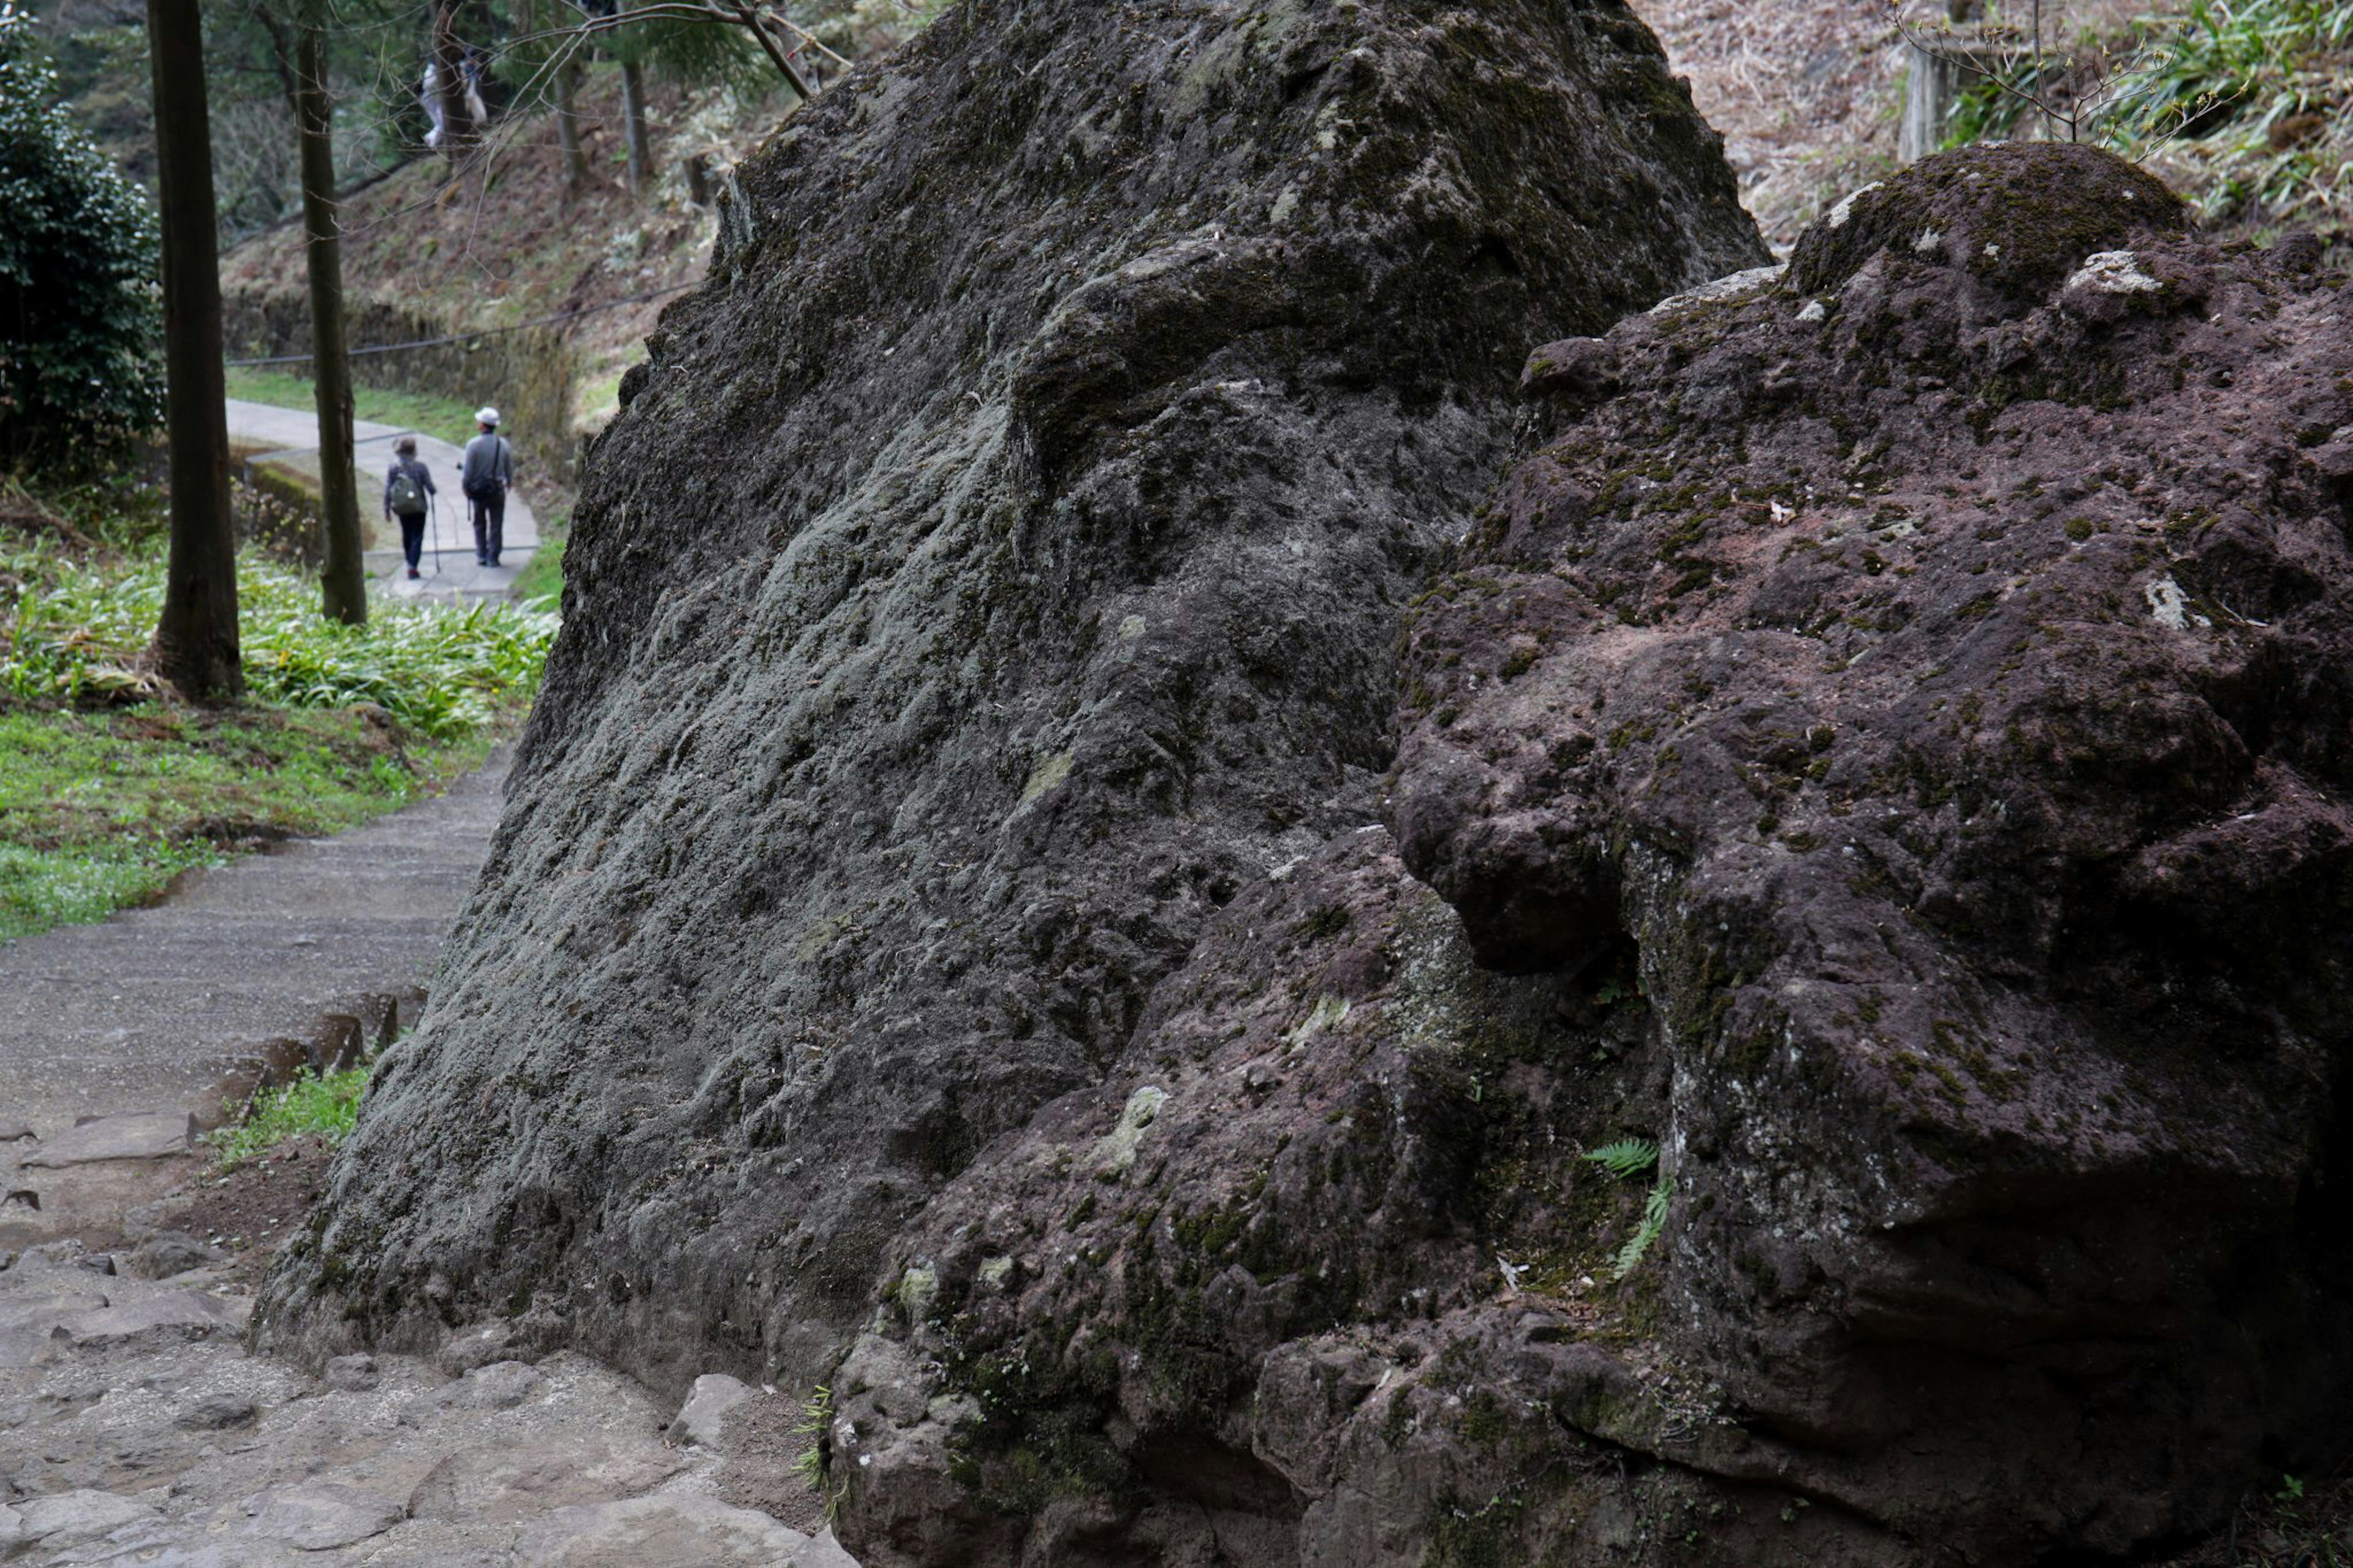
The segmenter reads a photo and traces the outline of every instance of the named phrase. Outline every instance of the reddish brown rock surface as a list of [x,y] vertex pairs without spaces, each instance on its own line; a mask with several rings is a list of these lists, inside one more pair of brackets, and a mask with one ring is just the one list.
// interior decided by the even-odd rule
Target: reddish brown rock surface
[[2078,148],[2012,148],[1930,160],[1807,236],[1786,286],[1641,318],[1605,341],[1538,354],[1621,387],[1519,470],[1409,633],[1413,710],[1391,808],[1410,865],[1454,901],[1482,953],[1507,968],[1570,964],[1618,931],[1635,942],[1672,1059],[1668,1338],[1716,1379],[1748,1429],[1815,1451],[1815,1485],[1854,1509],[2014,1560],[2059,1545],[2113,1551],[2213,1523],[2263,1465],[2335,1457],[2346,1435],[2346,1138],[2337,1121],[2348,1080],[2353,558],[2341,465],[2353,405],[2343,279],[2300,270],[2306,252],[2225,255],[2188,237],[2172,202],[2120,163]]

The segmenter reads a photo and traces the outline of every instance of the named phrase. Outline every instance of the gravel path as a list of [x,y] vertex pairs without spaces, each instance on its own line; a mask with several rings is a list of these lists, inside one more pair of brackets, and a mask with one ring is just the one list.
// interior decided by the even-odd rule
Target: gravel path
[[[459,1322],[420,1354],[344,1357],[317,1369],[246,1351],[243,1340],[263,1255],[219,1251],[202,1217],[223,1195],[189,1131],[266,1072],[336,1059],[387,1034],[414,1011],[491,843],[507,759],[503,753],[442,795],[333,838],[298,842],[191,877],[162,905],[0,945],[0,1560],[28,1564],[140,1563],[155,1568],[857,1568],[820,1529],[822,1507],[790,1474],[796,1407],[777,1393],[706,1376],[685,1405],[569,1352],[544,1355],[501,1322]],[[284,1213],[280,1237],[300,1230],[305,1189]],[[746,1500],[795,1514],[790,1524]]]
[[163,904],[0,945],[0,1119],[52,1142],[80,1119],[161,1111],[216,1121],[222,1094],[250,1086],[265,1063],[290,1068],[289,1046],[337,1051],[383,1033],[387,1007],[402,997],[410,1012],[474,881],[496,823],[507,759],[503,747],[489,766],[459,780],[444,794],[332,837],[297,841],[188,876]]

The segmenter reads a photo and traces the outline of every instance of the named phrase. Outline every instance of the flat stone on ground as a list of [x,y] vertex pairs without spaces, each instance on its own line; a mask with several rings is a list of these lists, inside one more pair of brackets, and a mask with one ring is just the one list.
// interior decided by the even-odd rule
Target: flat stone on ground
[[401,1503],[353,1486],[333,1482],[311,1481],[268,1489],[246,1500],[245,1510],[251,1521],[248,1528],[250,1534],[280,1541],[305,1551],[322,1551],[347,1545],[380,1534],[406,1517],[406,1510]]
[[176,1231],[161,1233],[140,1243],[124,1264],[124,1271],[138,1279],[161,1279],[228,1259],[227,1252]]
[[509,1361],[494,1363],[473,1370],[456,1382],[436,1392],[431,1403],[442,1409],[505,1410],[521,1405],[541,1387],[542,1374],[525,1363]]
[[59,1342],[53,1326],[37,1325],[0,1330],[0,1370],[29,1368],[44,1364],[55,1358]]
[[323,1370],[323,1378],[329,1388],[344,1393],[364,1393],[375,1389],[381,1382],[381,1370],[375,1357],[364,1353],[356,1353],[334,1357],[327,1362]]
[[600,1440],[488,1444],[448,1455],[418,1482],[409,1500],[409,1512],[417,1519],[471,1520],[488,1523],[511,1523],[556,1508],[624,1499],[657,1485],[677,1470],[681,1461],[649,1441],[643,1449],[617,1451]]
[[192,1119],[185,1112],[148,1111],[100,1117],[57,1134],[19,1163],[25,1166],[57,1168],[100,1161],[161,1158],[188,1153],[194,1128]]
[[14,1506],[21,1520],[22,1542],[58,1548],[95,1538],[133,1521],[152,1517],[155,1510],[142,1501],[114,1493],[84,1489],[22,1500]]
[[518,1559],[543,1568],[781,1568],[795,1562],[809,1539],[765,1515],[692,1493],[665,1493],[613,1502],[575,1505],[553,1511],[532,1522],[522,1532],[518,1546]]
[[251,1310],[251,1299],[216,1297],[188,1289],[164,1292],[129,1305],[108,1307],[65,1321],[76,1346],[89,1346],[164,1330],[183,1330],[197,1336],[241,1331]]
[[111,1304],[108,1296],[93,1289],[86,1292],[48,1293],[0,1302],[0,1331],[26,1328],[48,1329],[74,1318],[103,1310]]
[[669,1443],[717,1448],[726,1415],[753,1396],[752,1387],[727,1374],[712,1373],[697,1377],[690,1395],[666,1433]]

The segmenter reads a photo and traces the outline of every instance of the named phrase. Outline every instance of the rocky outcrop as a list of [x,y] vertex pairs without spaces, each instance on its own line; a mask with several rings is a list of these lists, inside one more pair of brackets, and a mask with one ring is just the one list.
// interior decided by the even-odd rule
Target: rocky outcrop
[[2347,1277],[2353,749],[2353,358],[2342,278],[2316,275],[2311,247],[2223,253],[2195,239],[2171,195],[2104,153],[2021,146],[1931,159],[1826,217],[1792,260],[1671,300],[1609,333],[1540,349],[1525,376],[1550,430],[1405,617],[1404,737],[1385,812],[1243,891],[1151,999],[1130,1048],[1100,1085],[1051,1103],[947,1185],[889,1260],[890,1301],[835,1377],[828,1458],[849,1544],[870,1563],[2026,1563],[2124,1559],[2216,1527],[2271,1472],[2327,1473],[2352,1440],[2353,1278]]
[[[871,1565],[2042,1563],[2123,1558],[2216,1525],[2263,1468],[2323,1472],[2348,1447],[2353,837],[2353,333],[2311,247],[2218,252],[2153,181],[2084,148],[2001,147],[1928,160],[1824,217],[1781,273],[1757,268],[1720,164],[1642,32],[1619,6],[1166,4],[965,5],[890,69],[830,93],[739,172],[711,286],[671,311],[590,466],[559,649],[496,851],[423,1027],[387,1059],[312,1235],[272,1277],[263,1315],[281,1342],[426,1345],[494,1309],[521,1347],[577,1343],[677,1384],[714,1366],[830,1394],[819,1453],[846,1543]],[[1543,445],[1476,503],[1526,430],[1502,394],[1530,344],[1524,371]]]
[[[1783,287],[1651,314],[1605,339],[1539,353],[1534,373],[1619,388],[1523,469],[1409,634],[1413,713],[1392,807],[1406,862],[1455,903],[1474,948],[1501,967],[1576,963],[1589,944],[1632,939],[1675,1066],[1664,1136],[1677,1192],[1666,1269],[1670,1323],[1750,1432],[1813,1451],[1815,1485],[1847,1506],[1993,1561],[2129,1549],[2217,1524],[2265,1466],[2327,1468],[2351,1437],[2347,1106],[2353,1089],[2353,334],[2308,239],[2264,257],[2197,243],[2174,200],[2133,169],[2089,149],[2015,147],[1929,160],[1810,232]],[[1609,906],[1616,921],[1543,922],[1541,910]]]
[[495,849],[420,1027],[381,1067],[313,1234],[272,1277],[269,1335],[323,1353],[359,1341],[417,1346],[491,1309],[533,1342],[576,1343],[676,1385],[715,1366],[807,1389],[836,1363],[908,1221],[989,1142],[1127,1058],[1149,999],[1226,909],[1278,867],[1373,820],[1394,743],[1397,620],[1489,485],[1513,442],[1512,387],[1527,343],[1606,326],[1667,293],[1763,258],[1718,152],[1646,31],[1617,0],[1452,7],[1427,3],[973,0],[879,71],[849,77],[733,174],[710,285],[669,310],[587,467],[567,562],[566,617]]

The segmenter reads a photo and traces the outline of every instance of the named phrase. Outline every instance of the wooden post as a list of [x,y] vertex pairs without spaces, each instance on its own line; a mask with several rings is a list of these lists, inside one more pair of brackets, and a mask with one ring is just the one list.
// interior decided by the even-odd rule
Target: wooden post
[[1974,32],[1957,31],[1948,34],[1924,34],[1905,43],[1908,64],[1905,97],[1899,129],[1899,159],[1906,164],[1938,150],[1948,132],[1952,112],[1968,89],[1989,72],[2000,72],[2016,49]]

